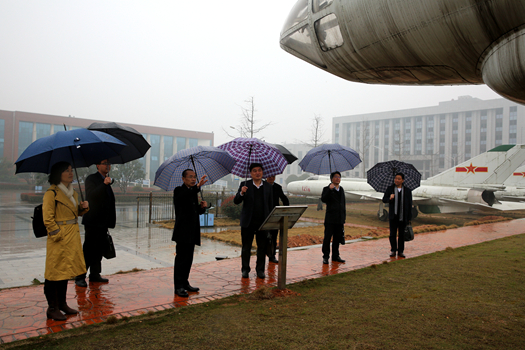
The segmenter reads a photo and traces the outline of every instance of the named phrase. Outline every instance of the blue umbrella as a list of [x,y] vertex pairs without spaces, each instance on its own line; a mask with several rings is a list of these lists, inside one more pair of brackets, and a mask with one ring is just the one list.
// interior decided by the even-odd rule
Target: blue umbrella
[[199,146],[188,149],[183,149],[162,163],[156,172],[155,176],[154,185],[171,192],[174,188],[183,184],[182,177],[182,172],[187,169],[193,169],[198,177],[206,175],[208,180],[207,184],[213,183],[231,172],[235,162],[228,152],[213,146]]
[[305,156],[299,165],[303,171],[320,175],[323,174],[330,174],[335,171],[343,172],[355,168],[361,161],[358,153],[354,149],[336,144],[327,144],[311,149]]
[[[70,163],[76,172],[76,167],[87,167],[102,160],[117,156],[126,144],[106,133],[84,129],[76,129],[67,131],[60,131],[52,135],[38,139],[28,146],[15,162],[16,166],[16,173],[32,172],[49,174],[53,165],[59,162],[64,161]],[[80,194],[83,202],[83,195],[80,189]]]
[[371,185],[376,191],[384,193],[388,187],[394,184],[394,178],[397,173],[403,173],[405,177],[404,185],[412,191],[420,186],[421,174],[412,164],[402,162],[395,160],[390,161],[378,163],[367,171],[367,183]]
[[57,162],[66,161],[73,165],[74,168],[85,167],[95,164],[102,160],[117,156],[126,144],[106,133],[84,129],[77,129],[66,131],[60,131],[53,135],[38,139],[28,146],[15,162],[16,166],[16,173],[32,172],[49,174],[52,166]]

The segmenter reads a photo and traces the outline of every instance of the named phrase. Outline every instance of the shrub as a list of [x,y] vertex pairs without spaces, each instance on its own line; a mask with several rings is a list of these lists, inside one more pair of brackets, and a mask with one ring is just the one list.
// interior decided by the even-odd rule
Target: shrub
[[222,213],[230,218],[235,220],[239,220],[241,216],[242,206],[241,204],[237,205],[233,202],[234,196],[230,196],[222,202],[221,209],[221,213]]

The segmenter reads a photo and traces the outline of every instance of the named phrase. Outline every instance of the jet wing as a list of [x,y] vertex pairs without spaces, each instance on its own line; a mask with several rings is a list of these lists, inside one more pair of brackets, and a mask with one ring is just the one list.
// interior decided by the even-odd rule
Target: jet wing
[[[347,198],[350,198],[356,200],[377,200],[382,201],[384,194],[380,192],[364,191],[345,191],[346,195],[347,193]],[[424,202],[428,201],[431,199],[429,198],[423,197],[413,196],[413,203],[416,204],[425,204]]]
[[525,210],[525,203],[521,203],[502,201],[500,203],[489,206],[485,204],[477,203],[473,203],[464,201],[456,200],[449,199],[439,198],[439,202],[443,204],[438,204],[438,205],[442,213],[448,213],[458,211],[463,211],[467,208],[470,210],[475,210],[495,212],[496,211],[521,210]]
[[377,200],[382,201],[383,195],[383,193],[370,191],[345,191],[346,196],[348,199],[359,200]]
[[511,196],[504,196],[500,198],[503,199],[501,200],[512,202],[525,202],[525,197]]

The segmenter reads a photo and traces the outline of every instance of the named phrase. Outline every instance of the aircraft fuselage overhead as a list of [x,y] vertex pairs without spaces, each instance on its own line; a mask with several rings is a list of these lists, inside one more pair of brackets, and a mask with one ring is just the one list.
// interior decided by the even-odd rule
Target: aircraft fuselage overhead
[[281,33],[280,44],[285,51],[317,67],[349,81],[376,84],[403,85],[443,85],[486,84],[499,95],[518,103],[525,104],[525,26],[525,1],[465,0],[299,0],[292,9]]

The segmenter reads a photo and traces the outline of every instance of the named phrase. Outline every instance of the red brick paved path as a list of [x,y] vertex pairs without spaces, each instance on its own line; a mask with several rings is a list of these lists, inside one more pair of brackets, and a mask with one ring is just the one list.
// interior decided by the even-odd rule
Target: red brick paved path
[[[67,320],[59,322],[46,319],[45,313],[47,306],[43,292],[43,286],[33,286],[0,290],[0,344],[77,327],[86,324],[102,322],[111,314],[118,318],[142,314],[151,310],[156,311],[209,301],[241,293],[248,293],[263,285],[276,286],[278,266],[270,263],[267,268],[267,278],[263,280],[254,278],[255,256],[251,259],[252,271],[249,279],[242,279],[240,258],[230,259],[194,265],[190,277],[192,285],[200,287],[200,293],[190,293],[190,298],[181,298],[174,295],[173,282],[173,268],[167,268],[110,276],[109,284],[90,283],[88,288],[78,288],[71,281],[68,288],[68,297],[69,305],[80,310],[79,315],[69,316]],[[341,255],[347,262],[342,264],[338,263],[322,264],[322,254],[319,247],[288,252],[287,284],[291,283],[357,269],[390,260],[388,239],[379,239],[348,244],[340,247]],[[414,241],[406,244],[405,253],[409,258],[447,249],[484,242],[525,232],[525,219],[506,222],[467,227],[437,232],[417,234]]]

